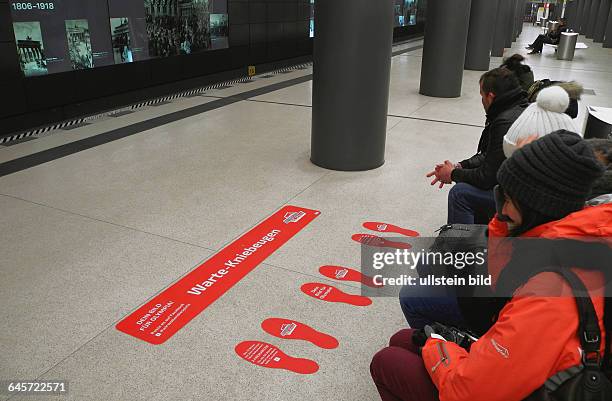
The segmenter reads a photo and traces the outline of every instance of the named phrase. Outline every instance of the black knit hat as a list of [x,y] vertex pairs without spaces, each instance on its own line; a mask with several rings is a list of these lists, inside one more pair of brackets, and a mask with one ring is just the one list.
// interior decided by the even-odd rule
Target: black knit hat
[[497,176],[499,184],[510,197],[544,215],[559,219],[575,211],[582,209],[595,181],[603,175],[604,167],[597,160],[590,146],[577,134],[565,130],[561,130],[544,136],[514,152],[512,156],[501,165]]

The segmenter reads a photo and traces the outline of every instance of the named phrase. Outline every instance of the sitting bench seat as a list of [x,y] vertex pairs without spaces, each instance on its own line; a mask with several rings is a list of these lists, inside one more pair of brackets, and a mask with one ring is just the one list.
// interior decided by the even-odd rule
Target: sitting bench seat
[[[583,42],[577,42],[576,45],[575,49],[588,49],[588,46]],[[557,49],[558,45],[550,44],[545,44],[546,46],[550,46],[556,49]]]

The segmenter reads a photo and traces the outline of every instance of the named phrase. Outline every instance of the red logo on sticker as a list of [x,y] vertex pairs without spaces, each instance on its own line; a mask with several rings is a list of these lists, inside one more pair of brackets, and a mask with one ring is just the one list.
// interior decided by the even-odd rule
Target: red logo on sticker
[[318,331],[305,324],[292,320],[277,318],[269,318],[264,321],[261,326],[263,330],[272,335],[279,338],[286,339],[303,340],[308,341],[322,348],[331,349],[337,348],[339,344],[336,338]]
[[268,257],[318,216],[321,212],[292,206],[286,206],[272,215],[245,234],[227,246],[198,267],[125,318],[116,326],[118,330],[153,344],[163,343],[236,284]]
[[380,284],[375,284],[373,278],[369,276],[365,275],[358,271],[350,268],[339,266],[327,265],[319,267],[319,272],[323,275],[329,278],[342,281],[347,281],[358,282],[370,287],[377,288],[384,287]]
[[258,341],[243,341],[235,347],[235,352],[243,359],[251,363],[261,367],[276,369],[283,369],[302,374],[313,374],[319,370],[318,364],[312,360],[300,358],[295,358],[287,355],[274,345]]
[[354,234],[351,238],[355,241],[364,245],[376,247],[390,248],[405,249],[410,249],[413,247],[411,245],[403,242],[392,241],[375,235],[369,234]]
[[418,232],[400,227],[392,224],[377,222],[363,222],[363,227],[370,230],[380,232],[391,233],[395,233],[410,237],[416,237],[420,235]]
[[356,306],[369,306],[373,301],[369,298],[364,296],[348,294],[332,286],[320,283],[307,283],[301,286],[301,291],[314,298],[330,302],[344,303]]

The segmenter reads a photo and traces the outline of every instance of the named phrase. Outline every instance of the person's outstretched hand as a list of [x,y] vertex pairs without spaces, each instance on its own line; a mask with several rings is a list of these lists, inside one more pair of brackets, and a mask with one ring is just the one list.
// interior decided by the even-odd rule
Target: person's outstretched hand
[[[427,174],[426,177],[429,178],[434,177],[434,178],[431,182],[431,184],[432,186],[439,182],[441,182],[440,181],[437,175],[437,171],[445,165],[443,164],[437,164],[434,169],[434,170]],[[440,183],[439,188],[442,188],[444,184],[442,183]]]
[[435,176],[434,180],[431,183],[432,186],[438,183],[440,190],[446,184],[451,184],[452,180],[451,176],[452,172],[458,166],[447,160],[442,164],[437,164],[435,170],[429,173],[427,177]]

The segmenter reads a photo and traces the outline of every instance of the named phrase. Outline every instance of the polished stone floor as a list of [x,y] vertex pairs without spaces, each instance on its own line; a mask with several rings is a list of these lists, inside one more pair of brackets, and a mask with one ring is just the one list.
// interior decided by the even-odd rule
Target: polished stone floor
[[[367,220],[388,222],[431,235],[446,219],[446,189],[431,188],[425,175],[437,161],[458,160],[475,152],[484,119],[478,88],[479,71],[465,71],[462,98],[440,99],[418,95],[422,51],[418,49],[393,57],[385,166],[369,172],[333,172],[310,164],[311,80],[183,119],[0,177],[0,223],[4,240],[0,244],[0,316],[4,326],[0,334],[0,380],[64,379],[69,381],[68,400],[266,400],[312,399],[375,401],[378,396],[369,376],[369,360],[404,323],[396,298],[375,298],[369,307],[319,302],[300,293],[301,284],[311,281],[329,282],[348,293],[359,294],[358,284],[329,281],[317,273],[320,265],[360,266],[360,249],[350,235],[366,231],[360,225]],[[153,346],[117,331],[114,324],[246,231],[287,203],[319,210],[322,215],[163,345]],[[312,73],[308,68],[215,91],[114,118],[103,118],[90,125],[67,131],[57,131],[35,140],[0,148],[0,164],[157,117]],[[551,48],[527,59],[538,79],[576,80],[596,93],[582,98],[580,118],[583,125],[586,105],[612,107],[612,51],[581,37],[590,48],[577,51],[574,61],[557,61]],[[321,369],[311,376],[253,366],[236,357],[233,346],[244,340],[263,340],[277,345],[289,355],[316,360]],[[331,351],[303,342],[277,339],[262,331],[259,324],[268,317],[284,317],[299,320],[336,337],[341,345]],[[538,32],[529,25],[507,54],[528,52],[523,48]],[[403,47],[418,46],[418,40]],[[492,68],[502,60],[492,59]]]

